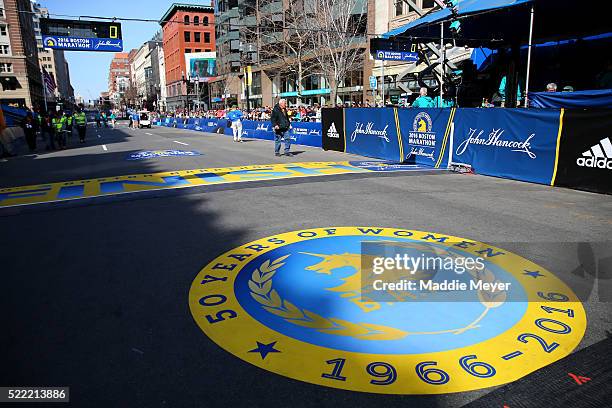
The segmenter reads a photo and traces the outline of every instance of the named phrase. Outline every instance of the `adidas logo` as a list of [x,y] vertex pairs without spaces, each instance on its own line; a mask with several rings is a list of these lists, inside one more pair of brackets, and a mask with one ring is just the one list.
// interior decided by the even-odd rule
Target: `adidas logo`
[[328,130],[327,131],[326,136],[329,138],[340,138],[340,136],[337,130],[334,122],[332,122],[332,123]]
[[605,138],[582,154],[583,157],[579,157],[576,162],[578,166],[583,167],[606,169],[612,170],[612,143],[609,138]]

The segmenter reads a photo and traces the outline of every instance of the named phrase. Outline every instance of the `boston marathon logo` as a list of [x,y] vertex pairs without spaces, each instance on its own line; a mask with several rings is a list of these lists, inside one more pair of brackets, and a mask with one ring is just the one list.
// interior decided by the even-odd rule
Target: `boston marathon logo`
[[486,138],[481,138],[485,131],[470,128],[467,139],[462,142],[458,147],[456,151],[456,155],[462,155],[471,144],[499,148],[511,149],[514,152],[526,154],[529,158],[534,159],[536,158],[536,154],[531,151],[531,145],[530,141],[535,137],[535,132],[522,141],[510,140],[504,140],[503,136],[506,130],[502,129],[493,129]]
[[[219,256],[202,269],[193,282],[189,294],[189,306],[194,319],[207,336],[230,353],[265,370],[315,384],[357,391],[400,394],[436,394],[480,389],[510,382],[566,356],[579,344],[586,327],[585,311],[574,293],[549,271],[508,251],[475,241],[451,236],[403,229],[368,227],[329,227],[289,232],[263,238],[231,250]],[[462,256],[482,258],[482,269],[464,271],[450,282],[440,282],[437,272],[416,267],[394,286],[369,285],[367,280],[379,272],[364,265],[381,265],[366,245],[394,246],[420,254],[423,263],[433,255],[456,259]],[[463,287],[473,288],[461,298],[453,291]],[[418,282],[426,283],[423,290],[412,289]],[[493,295],[487,287],[499,288]]]
[[435,162],[434,154],[436,143],[436,133],[432,131],[433,126],[431,116],[426,112],[419,112],[416,116],[413,122],[413,126],[412,130],[408,135],[408,145],[410,145],[410,150],[406,156],[406,160],[413,156],[420,156],[428,158]]
[[355,123],[355,129],[352,133],[350,138],[351,142],[355,142],[358,135],[367,135],[376,136],[382,139],[389,144],[390,141],[388,137],[387,130],[390,125],[386,125],[383,129],[374,129],[374,123],[370,122],[366,124],[359,122]]

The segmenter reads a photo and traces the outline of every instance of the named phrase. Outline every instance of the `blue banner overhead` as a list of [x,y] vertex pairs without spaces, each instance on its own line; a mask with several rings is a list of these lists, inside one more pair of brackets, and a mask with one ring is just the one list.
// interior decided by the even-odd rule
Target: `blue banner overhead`
[[75,37],[53,36],[43,36],[43,42],[44,48],[61,50],[84,51],[100,51],[121,52],[123,49],[123,42],[121,39],[99,38],[85,38]]
[[403,157],[400,151],[400,145],[397,130],[397,125],[395,113],[395,109],[391,108],[372,109],[364,108],[350,108],[345,110],[345,121],[346,147],[345,151],[349,153],[386,160],[401,161]]
[[545,184],[550,184],[553,175],[560,122],[560,110],[491,109],[459,109],[454,119],[455,124],[452,157],[452,162],[469,164],[477,173]]
[[114,22],[58,19],[40,18],[40,25],[43,46],[50,49],[80,51],[119,52],[123,50],[123,45],[121,23]]

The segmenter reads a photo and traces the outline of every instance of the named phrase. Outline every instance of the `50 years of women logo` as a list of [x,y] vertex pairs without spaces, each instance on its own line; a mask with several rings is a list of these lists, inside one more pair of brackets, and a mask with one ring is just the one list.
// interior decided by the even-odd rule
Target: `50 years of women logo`
[[[436,394],[480,389],[510,382],[568,355],[580,343],[586,328],[586,316],[582,305],[572,290],[550,272],[516,254],[472,240],[420,231],[370,227],[331,227],[283,233],[249,243],[222,254],[202,269],[193,282],[189,294],[190,310],[199,327],[217,344],[239,358],[266,370],[299,380],[326,386],[358,391],[400,394]],[[487,271],[483,278],[491,282],[512,282],[508,293],[497,294],[493,299],[480,292],[466,301],[433,301],[426,297],[408,297],[401,302],[379,302],[369,299],[361,286],[361,243],[365,241],[379,241],[415,244],[427,243],[443,247],[445,251],[484,258]]]

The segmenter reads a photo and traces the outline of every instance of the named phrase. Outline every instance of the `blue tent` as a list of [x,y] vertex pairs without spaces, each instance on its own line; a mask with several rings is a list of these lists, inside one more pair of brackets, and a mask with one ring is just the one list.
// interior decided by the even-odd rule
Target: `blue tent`
[[[610,32],[609,15],[602,10],[597,10],[596,2],[579,8],[574,0],[459,0],[457,4],[457,13],[454,17],[450,9],[446,8],[429,13],[418,19],[382,35],[383,38],[396,39],[406,39],[412,37],[436,39],[440,37],[440,23],[458,19],[461,24],[461,35],[456,38],[458,45],[479,46],[486,46],[490,48],[499,48],[518,43],[523,44],[527,43],[529,31],[529,16],[532,5],[535,9],[534,43],[572,38],[578,38]],[[449,24],[445,24],[445,37],[450,37]]]

